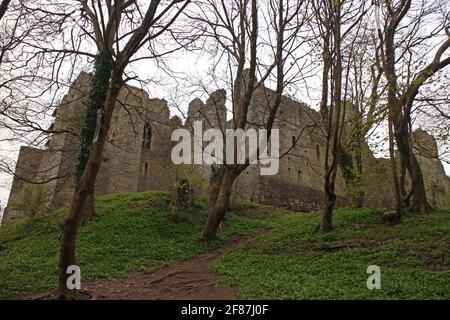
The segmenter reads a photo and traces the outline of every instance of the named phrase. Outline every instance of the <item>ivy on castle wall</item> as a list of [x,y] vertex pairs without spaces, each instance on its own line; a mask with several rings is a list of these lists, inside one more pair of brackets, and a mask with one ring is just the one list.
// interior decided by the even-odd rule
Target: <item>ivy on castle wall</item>
[[340,155],[340,159],[339,164],[341,168],[342,173],[346,182],[347,183],[351,182],[354,178],[353,165],[352,155],[351,153],[341,149]]
[[90,84],[88,100],[86,101],[81,127],[78,147],[77,150],[77,162],[75,174],[75,182],[78,183],[84,170],[89,157],[90,151],[96,130],[97,122],[97,114],[99,110],[102,110],[107,94],[111,75],[112,65],[112,60],[110,54],[107,52],[99,52],[95,59],[93,76]]
[[348,194],[352,197],[363,191],[363,186],[362,177],[357,171],[355,167],[354,161],[355,151],[352,147],[349,151],[342,148],[340,153],[339,164],[347,189]]

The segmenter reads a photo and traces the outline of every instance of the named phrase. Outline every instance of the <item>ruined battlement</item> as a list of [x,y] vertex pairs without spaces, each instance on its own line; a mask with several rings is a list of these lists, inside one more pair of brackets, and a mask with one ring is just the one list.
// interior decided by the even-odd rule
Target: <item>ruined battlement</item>
[[[121,192],[137,192],[149,190],[171,190],[175,182],[186,174],[197,175],[203,179],[203,186],[199,192],[205,194],[209,182],[210,168],[203,165],[187,167],[174,165],[171,160],[171,150],[174,144],[171,140],[172,131],[180,127],[191,130],[194,121],[202,120],[203,128],[232,128],[233,118],[227,121],[226,90],[216,90],[205,101],[195,98],[189,104],[185,121],[176,116],[171,117],[167,101],[150,97],[145,90],[127,85],[122,89],[113,115],[102,164],[94,189],[97,195]],[[284,96],[273,127],[280,130],[280,154],[288,153],[280,159],[279,173],[273,176],[260,176],[258,165],[251,166],[240,175],[233,189],[235,195],[252,201],[304,211],[321,209],[323,205],[323,161],[325,153],[325,141],[317,124],[321,122],[320,114],[305,104]],[[73,174],[76,156],[77,135],[81,127],[81,120],[91,77],[88,73],[82,72],[71,86],[54,113],[53,129],[61,132],[50,137],[46,149],[21,147],[9,200],[11,204],[29,182],[48,181],[45,186],[52,191],[52,207],[56,208],[70,203],[74,189]],[[366,205],[373,207],[389,207],[393,202],[393,192],[389,191],[391,178],[388,161],[375,158],[368,147],[364,145],[363,160],[365,173],[362,182],[365,192]],[[439,204],[440,199],[447,189],[448,181],[441,162],[434,157],[437,153],[437,146],[433,137],[420,129],[414,135],[419,160],[422,166],[430,200],[433,204]],[[269,113],[268,106],[275,97],[273,90],[262,87],[255,92],[250,105],[248,119],[250,125],[256,127],[266,121]],[[338,173],[336,189],[339,205],[351,205],[351,191],[347,188],[343,175]],[[4,215],[4,222],[22,217],[21,212],[14,212],[8,207]]]

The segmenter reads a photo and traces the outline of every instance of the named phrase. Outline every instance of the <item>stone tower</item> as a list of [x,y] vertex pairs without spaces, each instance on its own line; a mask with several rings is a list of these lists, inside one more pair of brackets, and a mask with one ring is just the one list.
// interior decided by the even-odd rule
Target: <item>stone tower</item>
[[[171,150],[175,143],[171,141],[171,134],[175,129],[182,128],[192,132],[194,121],[202,121],[203,132],[210,128],[224,129],[233,128],[233,118],[227,121],[226,90],[219,90],[212,93],[205,102],[195,98],[189,105],[185,123],[178,117],[171,118],[166,100],[150,98],[144,90],[128,86],[122,89],[113,115],[102,164],[95,186],[96,195],[124,192],[133,192],[149,190],[171,190],[176,180],[187,174],[199,176],[203,181],[199,192],[206,196],[211,168],[205,165],[174,165],[171,160]],[[324,204],[323,179],[323,167],[325,152],[325,140],[320,126],[321,120],[320,114],[303,103],[283,96],[273,127],[279,130],[281,160],[278,173],[272,176],[260,176],[260,165],[251,165],[239,176],[233,188],[235,196],[258,202],[302,211],[322,209]],[[39,182],[51,191],[51,205],[55,208],[70,204],[74,188],[73,175],[75,164],[78,135],[91,77],[89,73],[81,73],[71,86],[54,113],[52,128],[54,132],[43,149],[21,147],[9,200],[9,204],[32,182]],[[363,184],[366,206],[388,208],[394,203],[389,160],[375,157],[368,146],[363,145]],[[422,168],[428,195],[432,204],[439,205],[443,195],[447,192],[448,178],[438,157],[435,138],[421,129],[414,133],[415,152]],[[248,115],[249,127],[260,128],[265,124],[275,97],[272,90],[260,86],[252,97]],[[336,188],[338,206],[352,204],[342,174],[338,172]],[[8,205],[2,221],[9,221],[24,216],[19,212],[15,212]]]

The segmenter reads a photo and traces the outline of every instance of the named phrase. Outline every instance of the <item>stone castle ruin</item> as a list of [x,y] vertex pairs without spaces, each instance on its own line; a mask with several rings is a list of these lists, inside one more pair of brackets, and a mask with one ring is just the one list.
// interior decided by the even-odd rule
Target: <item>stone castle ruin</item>
[[[177,115],[171,118],[167,102],[159,99],[151,99],[145,91],[132,87],[123,88],[113,117],[101,167],[95,187],[96,195],[124,192],[138,192],[150,190],[172,190],[176,181],[186,176],[198,176],[202,182],[197,193],[205,194],[209,182],[210,168],[204,165],[174,165],[171,160],[171,150],[176,143],[171,141],[171,134],[175,129],[184,128],[191,130],[193,121],[202,121],[204,131],[210,128],[231,128],[232,120],[226,120],[226,93],[223,89],[212,93],[205,103],[198,98],[190,102],[185,123]],[[325,140],[319,126],[320,114],[302,103],[284,97],[274,127],[280,130],[280,155],[287,153],[280,161],[278,174],[271,176],[260,176],[259,165],[251,165],[237,180],[234,186],[234,196],[265,204],[269,204],[301,211],[322,209],[324,200],[323,185],[323,159],[325,151]],[[52,129],[55,133],[50,137],[44,149],[21,147],[17,163],[8,204],[3,217],[3,222],[23,217],[23,213],[11,208],[16,198],[33,182],[41,182],[50,193],[50,207],[55,208],[67,205],[71,202],[74,188],[73,175],[76,157],[77,134],[80,130],[83,111],[91,76],[87,73],[81,73],[54,112]],[[365,193],[365,206],[383,208],[391,206],[394,200],[388,160],[375,158],[366,144],[363,153],[363,167],[362,188]],[[423,151],[418,156],[424,175],[430,202],[438,205],[446,191],[447,179],[442,164],[437,158],[437,147],[435,139],[424,131],[416,131],[414,138],[419,149]],[[272,91],[261,86],[253,96],[249,113],[249,123],[256,128],[268,116],[267,103],[273,96]],[[352,195],[343,176],[339,171],[336,188],[339,206],[352,204]]]

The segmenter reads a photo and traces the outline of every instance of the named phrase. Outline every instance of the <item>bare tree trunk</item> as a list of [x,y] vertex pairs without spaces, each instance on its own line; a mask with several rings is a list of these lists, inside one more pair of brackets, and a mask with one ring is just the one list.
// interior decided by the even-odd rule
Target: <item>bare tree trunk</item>
[[356,174],[353,174],[351,184],[357,194],[354,194],[353,203],[357,208],[362,208],[364,205],[364,201],[365,193],[363,189],[362,182],[363,170],[362,149],[362,145],[364,141],[364,137],[362,131],[362,115],[358,112],[354,112],[356,113],[353,119],[356,125],[355,126],[354,141],[351,146],[351,149],[353,149],[353,159],[356,166]]
[[84,171],[77,186],[75,191],[69,214],[65,220],[63,226],[62,235],[60,241],[59,276],[59,284],[56,299],[65,299],[70,298],[70,292],[67,286],[67,278],[68,280],[67,268],[72,265],[76,264],[75,254],[76,244],[76,235],[82,221],[84,208],[87,200],[93,192],[94,184],[102,162],[102,155],[116,101],[123,83],[119,71],[116,71],[112,77],[105,103],[104,114],[101,121],[99,136],[96,142],[92,145],[92,149]]
[[[321,223],[320,222],[319,231],[324,232],[328,232],[332,230],[332,214],[336,203],[335,184],[340,155],[341,112],[342,94],[342,66],[341,43],[341,3],[339,0],[334,2],[330,2],[333,14],[334,59],[332,64],[333,70],[332,74],[333,88],[333,94],[332,105],[328,117],[327,148],[326,152],[324,188],[325,194],[325,206]],[[331,152],[331,163],[328,163],[328,155]],[[331,143],[331,151],[330,149],[330,141]]]
[[[295,50],[291,50],[287,44],[296,41],[300,28],[306,20],[297,18],[302,17],[302,9],[306,2],[302,0],[289,5],[284,1],[269,0],[269,6],[273,14],[274,20],[268,25],[273,28],[275,41],[273,62],[269,69],[264,66],[265,70],[262,74],[261,80],[257,81],[256,74],[260,73],[258,53],[259,47],[258,24],[259,26],[258,14],[260,3],[256,0],[249,1],[237,1],[235,9],[230,8],[232,13],[228,12],[224,5],[213,1],[209,4],[211,9],[210,13],[212,20],[202,18],[213,30],[218,44],[228,53],[235,52],[236,64],[232,63],[228,66],[236,70],[231,72],[232,96],[232,105],[234,129],[244,130],[255,125],[248,121],[248,115],[253,96],[256,90],[262,86],[269,76],[276,69],[276,82],[275,99],[272,103],[269,98],[266,102],[269,112],[265,124],[269,140],[270,138],[274,122],[282,100],[282,94],[286,85],[284,68],[288,57],[292,55]],[[209,199],[209,214],[201,237],[202,241],[209,241],[215,238],[220,224],[229,208],[233,185],[236,179],[250,164],[250,158],[246,159],[245,164],[237,162],[237,147],[235,144],[234,161],[232,165],[223,165],[220,169],[225,171],[211,180]],[[231,35],[225,39],[231,39],[232,45],[225,45],[217,31],[217,19],[224,22],[223,28]],[[285,33],[289,35],[285,39]]]
[[[397,217],[401,218],[402,203],[404,199],[408,201],[412,194],[412,202],[409,208],[411,212],[422,213],[432,209],[427,199],[423,177],[419,164],[412,150],[411,134],[411,117],[413,104],[421,86],[423,86],[430,77],[450,64],[450,57],[443,58],[444,54],[450,47],[450,27],[446,26],[444,29],[448,38],[436,51],[433,60],[416,75],[404,88],[404,93],[400,95],[395,67],[396,63],[395,51],[398,46],[395,42],[395,35],[401,21],[407,16],[412,4],[411,0],[399,2],[394,10],[391,6],[386,15],[384,33],[378,28],[378,35],[381,42],[380,50],[383,51],[383,44],[386,52],[382,52],[382,63],[388,86],[389,128],[390,151],[396,197]],[[397,143],[402,166],[406,167],[411,178],[412,182],[411,192],[402,199],[406,192],[402,192],[398,179],[393,149],[393,140],[392,127],[395,127],[395,136]],[[387,5],[390,6],[389,2],[385,1]]]
[[420,166],[417,161],[416,157],[413,154],[413,165],[412,176],[413,184],[412,182],[413,190],[413,195],[409,209],[408,207],[409,212],[413,213],[422,214],[430,211],[432,208],[427,198],[425,186],[422,172]]
[[357,182],[356,180],[358,190],[356,195],[355,204],[357,208],[361,208],[364,207],[365,193],[362,187],[363,166],[362,157],[362,150],[360,137],[358,137],[358,141],[356,145],[355,152],[355,156],[354,156],[356,164],[357,172],[357,178],[356,176]]
[[11,1],[12,0],[2,0],[2,2],[0,4],[0,20],[1,20],[6,12]]
[[324,37],[324,47],[322,55],[323,62],[322,81],[322,94],[320,107],[320,111],[322,118],[323,123],[325,124],[327,120],[329,111],[328,108],[328,90],[329,74],[331,66],[330,47],[329,41],[331,40],[329,38],[330,36],[328,32]]
[[[218,228],[230,206],[230,202],[233,184],[237,176],[234,169],[226,168],[219,188],[218,192],[213,192],[214,197],[217,197],[215,202],[209,204],[209,210],[208,217],[200,240],[207,242],[212,240],[216,238]],[[212,199],[211,192],[210,194],[210,200]]]
[[209,207],[213,206],[216,202],[219,195],[220,191],[221,184],[224,176],[224,167],[222,166],[218,168],[214,167],[212,169],[212,174],[210,182],[210,186],[208,192],[208,203]]
[[400,183],[399,181],[401,195],[405,206],[409,206],[409,198],[407,198],[407,193],[405,185],[406,183],[406,175],[407,171],[405,166],[402,161],[400,164]]
[[[336,202],[337,197],[335,192],[335,188],[336,178],[338,166],[338,161],[340,152],[340,148],[338,135],[340,118],[339,116],[340,112],[340,108],[336,108],[335,112],[337,113],[336,116],[335,130],[338,130],[333,135],[333,143],[331,152],[332,156],[332,159],[330,164],[326,171],[324,182],[325,200],[325,206],[321,222],[319,226],[319,232],[328,232],[333,229],[332,220],[332,215]],[[330,113],[330,117],[333,117],[332,113]]]
[[[396,138],[401,159],[402,166],[406,168],[409,173],[411,180],[411,190],[410,195],[404,195],[404,199],[409,206],[408,211],[412,213],[421,214],[425,213],[431,210],[432,208],[428,201],[422,171],[416,157],[413,152],[412,149],[410,134],[407,130],[401,130],[396,136]],[[411,203],[409,205],[409,199],[412,195]]]
[[[383,46],[379,46],[382,51],[383,60],[383,65],[388,84],[388,95],[387,99],[388,109],[388,128],[389,150],[392,174],[394,186],[395,202],[395,206],[396,208],[395,213],[391,213],[389,219],[394,220],[400,220],[402,215],[402,196],[398,174],[397,166],[394,147],[394,138],[399,117],[401,117],[401,107],[397,97],[398,88],[397,85],[397,76],[395,70],[395,49],[394,40],[395,28],[391,27],[386,29],[385,50],[385,54],[383,51]],[[380,29],[379,32],[381,34]]]
[[334,182],[332,176],[332,167],[326,172],[324,191],[325,189],[325,206],[319,228],[319,231],[324,232],[328,232],[333,229],[332,222],[332,215],[336,201],[336,195],[334,191]]
[[[391,104],[396,103],[391,100],[390,102],[388,101],[389,112],[388,117],[388,125],[389,151],[390,157],[391,167],[393,178],[394,187],[395,203],[396,210],[395,211],[395,217],[390,217],[393,219],[401,219],[402,213],[402,198],[399,183],[394,147],[394,141],[393,124],[392,115],[393,111],[392,109],[396,107]],[[391,92],[390,94],[396,94]]]

